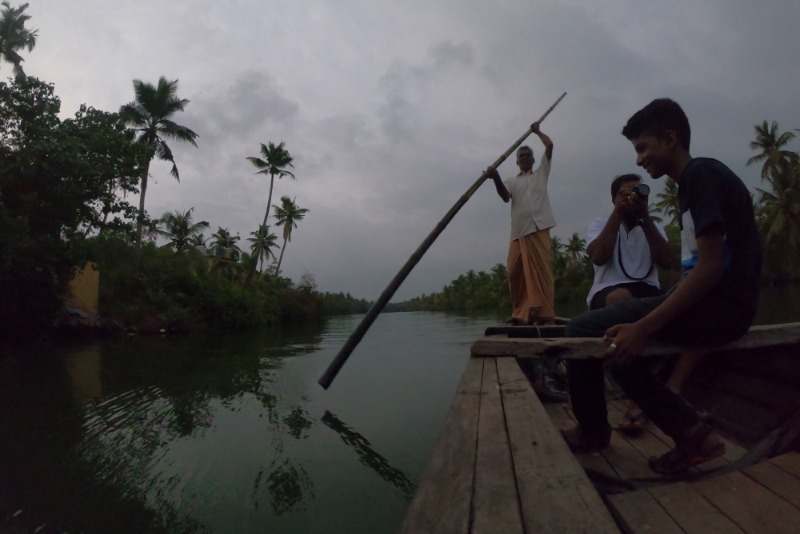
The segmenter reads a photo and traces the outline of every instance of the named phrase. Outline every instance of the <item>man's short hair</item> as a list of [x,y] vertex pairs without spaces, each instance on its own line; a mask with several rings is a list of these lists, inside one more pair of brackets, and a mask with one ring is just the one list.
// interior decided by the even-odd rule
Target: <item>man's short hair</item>
[[527,145],[523,145],[518,148],[516,152],[518,154],[521,152],[525,151],[530,152],[533,156],[533,151],[531,147]]
[[644,135],[650,135],[661,138],[669,130],[674,131],[681,146],[688,151],[690,146],[691,132],[688,119],[681,107],[674,101],[668,98],[662,98],[654,100],[631,116],[622,130],[622,134],[629,140]]
[[612,200],[614,200],[622,185],[622,184],[633,181],[640,182],[642,180],[640,175],[633,173],[625,174],[618,176],[612,181],[611,188],[611,194]]

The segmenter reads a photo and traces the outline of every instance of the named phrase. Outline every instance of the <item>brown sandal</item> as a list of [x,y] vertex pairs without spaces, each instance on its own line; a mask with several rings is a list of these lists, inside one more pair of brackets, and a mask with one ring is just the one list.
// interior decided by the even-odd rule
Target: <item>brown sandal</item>
[[668,476],[679,473],[687,469],[721,456],[726,452],[725,443],[720,441],[709,447],[703,449],[703,443],[712,432],[712,428],[708,424],[700,423],[692,429],[687,438],[680,443],[676,443],[676,447],[659,457],[650,457],[649,462],[650,468],[657,473]]

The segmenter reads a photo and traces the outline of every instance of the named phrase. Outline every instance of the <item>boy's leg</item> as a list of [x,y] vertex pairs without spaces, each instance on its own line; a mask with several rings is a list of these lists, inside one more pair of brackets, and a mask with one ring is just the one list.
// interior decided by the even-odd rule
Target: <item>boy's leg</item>
[[[605,399],[603,360],[570,360],[567,364],[569,390],[573,411],[581,429],[586,433],[593,434],[607,433],[610,429],[607,417],[607,409]],[[602,337],[607,329],[617,324],[635,322],[664,301],[664,296],[645,299],[636,299],[619,305],[602,308],[584,313],[571,320],[566,326],[565,332],[567,337]]]

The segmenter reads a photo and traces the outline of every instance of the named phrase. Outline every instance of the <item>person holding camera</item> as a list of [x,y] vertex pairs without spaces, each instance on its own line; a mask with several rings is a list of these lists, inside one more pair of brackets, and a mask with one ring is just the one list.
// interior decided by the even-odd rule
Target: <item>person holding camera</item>
[[592,310],[623,302],[632,298],[641,298],[661,295],[657,268],[669,269],[673,262],[672,253],[664,229],[650,218],[648,211],[649,188],[637,174],[625,174],[615,178],[611,185],[611,195],[614,208],[609,218],[596,217],[591,221],[587,234],[587,254],[593,263],[594,271],[594,282],[587,297],[587,303]]
[[[587,296],[590,311],[623,302],[633,298],[642,298],[662,295],[657,268],[667,269],[672,266],[673,258],[663,227],[652,220],[648,214],[649,188],[637,174],[625,174],[615,178],[611,184],[611,197],[614,208],[609,217],[596,217],[590,223],[587,234],[587,254],[594,264],[594,282]],[[647,423],[647,417],[635,401],[629,401],[626,411],[617,425],[618,430],[633,434],[642,431]],[[693,368],[694,359],[687,355],[670,378],[668,385],[679,394],[683,382]]]

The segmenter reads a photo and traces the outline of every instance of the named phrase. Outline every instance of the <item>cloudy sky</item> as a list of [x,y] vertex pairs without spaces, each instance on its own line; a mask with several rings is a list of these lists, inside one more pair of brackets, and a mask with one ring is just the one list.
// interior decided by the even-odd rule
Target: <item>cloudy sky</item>
[[[486,167],[495,160],[566,90],[567,96],[541,127],[556,143],[549,191],[558,226],[553,233],[565,240],[575,231],[582,235],[591,216],[609,212],[608,184],[614,175],[636,171],[633,149],[618,132],[631,114],[655,97],[670,96],[683,105],[693,126],[692,154],[716,157],[731,166],[752,189],[759,187],[758,168],[745,166],[755,123],[777,120],[783,129],[800,128],[800,3],[796,0],[676,0],[671,2],[547,0],[296,0],[280,2],[267,0],[137,0],[29,0],[30,26],[40,31],[36,49],[24,55],[26,72],[54,84],[66,118],[83,103],[112,112],[133,99],[133,79],[155,83],[161,75],[179,80],[179,96],[192,101],[175,120],[199,133],[198,148],[171,143],[182,181],[174,181],[166,164],[154,166],[145,204],[151,216],[194,207],[196,218],[247,237],[264,218],[269,184],[245,158],[258,155],[260,143],[284,141],[295,161],[295,179],[276,180],[273,205],[285,194],[310,211],[286,249],[283,272],[297,281],[305,270],[313,274],[321,291],[343,291],[367,300],[375,300],[411,254]],[[436,291],[467,270],[488,270],[506,258],[510,214],[489,183],[483,185],[439,237],[394,296],[396,301]],[[505,177],[517,170],[511,157],[499,170]],[[538,158],[542,148],[535,136],[530,141]],[[0,76],[10,76],[10,66],[1,64]]]

